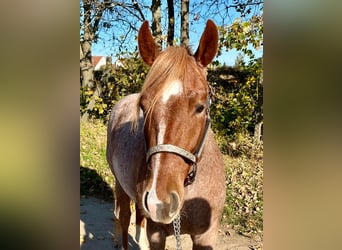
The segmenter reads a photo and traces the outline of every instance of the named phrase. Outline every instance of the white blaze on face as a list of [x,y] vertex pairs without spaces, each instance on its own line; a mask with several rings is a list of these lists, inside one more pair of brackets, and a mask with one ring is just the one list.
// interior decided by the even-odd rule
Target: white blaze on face
[[183,90],[183,86],[181,81],[177,80],[173,82],[172,82],[168,88],[166,88],[166,89],[162,95],[162,101],[165,105],[167,103],[171,96],[178,95],[180,95],[181,94]]
[[[157,180],[159,170],[160,166],[160,154],[155,154],[155,162],[153,176],[152,184],[150,192],[147,200],[149,208],[151,213],[156,213],[156,206],[154,205],[162,203],[157,196],[156,190]],[[163,104],[167,104],[168,100],[173,96],[181,95],[183,91],[183,86],[181,81],[177,80],[173,82],[170,85],[161,96],[161,100]],[[157,144],[164,144],[164,140],[166,128],[166,125],[162,120],[159,124],[159,132],[157,136]]]

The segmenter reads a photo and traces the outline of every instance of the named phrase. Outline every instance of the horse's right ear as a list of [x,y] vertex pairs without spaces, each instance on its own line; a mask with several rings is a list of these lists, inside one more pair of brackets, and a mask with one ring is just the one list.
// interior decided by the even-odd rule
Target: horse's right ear
[[155,42],[149,29],[149,25],[148,21],[144,21],[139,31],[138,36],[138,41],[139,51],[142,58],[144,62],[150,66],[152,65],[159,53],[160,52],[156,43]]

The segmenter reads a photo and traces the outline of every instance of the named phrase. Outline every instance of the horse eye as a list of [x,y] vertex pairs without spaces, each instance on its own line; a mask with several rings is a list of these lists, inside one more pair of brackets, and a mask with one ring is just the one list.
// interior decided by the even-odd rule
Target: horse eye
[[197,105],[196,109],[196,113],[200,113],[204,110],[204,106],[202,104],[198,104],[200,105]]

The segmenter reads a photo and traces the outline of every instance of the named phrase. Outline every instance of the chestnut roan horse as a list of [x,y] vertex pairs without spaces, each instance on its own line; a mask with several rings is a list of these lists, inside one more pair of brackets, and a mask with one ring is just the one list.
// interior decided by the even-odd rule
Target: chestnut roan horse
[[117,239],[124,249],[128,249],[128,228],[130,221],[130,201],[134,200],[136,207],[137,239],[146,223],[147,238],[151,249],[164,249],[166,237],[174,233],[172,221],[180,215],[181,227],[181,234],[190,234],[193,244],[193,249],[214,249],[219,227],[219,223],[225,200],[225,177],[222,157],[209,125],[210,90],[206,78],[206,67],[216,55],[218,43],[218,31],[213,21],[208,20],[196,53],[192,55],[189,48],[179,47],[170,47],[161,52],[153,40],[147,20],[142,24],[138,36],[139,51],[143,61],[151,67],[140,93],[127,96],[119,101],[112,110],[108,127],[107,144],[107,160],[116,180],[115,199],[116,234],[121,235]]

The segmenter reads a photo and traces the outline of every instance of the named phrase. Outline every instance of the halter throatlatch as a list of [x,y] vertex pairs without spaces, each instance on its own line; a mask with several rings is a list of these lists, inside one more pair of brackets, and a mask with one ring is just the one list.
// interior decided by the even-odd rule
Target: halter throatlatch
[[174,145],[170,144],[159,144],[150,148],[147,152],[146,155],[146,161],[148,164],[151,157],[151,156],[157,153],[164,153],[162,152],[172,153],[176,154],[191,162],[192,164],[190,168],[187,176],[184,182],[184,186],[187,186],[193,183],[195,179],[197,170],[197,162],[200,157],[204,147],[207,134],[208,131],[210,126],[210,121],[209,108],[211,101],[210,97],[211,93],[212,92],[210,92],[207,99],[206,118],[205,130],[198,147],[194,154],[184,149]]

